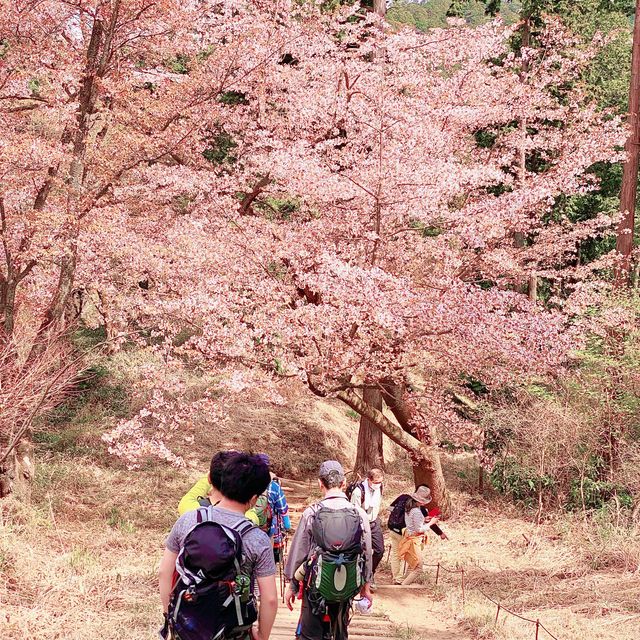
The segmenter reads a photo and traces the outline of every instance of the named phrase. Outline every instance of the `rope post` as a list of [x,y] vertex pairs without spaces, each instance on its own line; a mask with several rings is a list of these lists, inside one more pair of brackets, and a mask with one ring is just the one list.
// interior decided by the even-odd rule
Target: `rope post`
[[535,640],[538,640],[539,638],[539,633],[540,623],[539,619],[536,619],[535,634]]
[[440,563],[438,562],[437,564],[435,580],[435,586],[439,585],[438,584],[439,575],[440,571]]
[[461,568],[461,580],[462,594],[462,598],[463,608],[465,604],[465,587],[464,572],[464,568],[465,567]]
[[494,625],[495,627],[498,623],[500,611],[501,607],[500,604],[497,604],[497,609],[495,621]]

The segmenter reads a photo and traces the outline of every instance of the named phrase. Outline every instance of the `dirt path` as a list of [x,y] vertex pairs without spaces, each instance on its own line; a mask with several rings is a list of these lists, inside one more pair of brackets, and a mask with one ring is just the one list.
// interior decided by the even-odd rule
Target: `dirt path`
[[[349,640],[383,640],[389,638],[400,638],[408,640],[466,640],[471,637],[461,631],[444,604],[432,600],[429,590],[419,587],[404,587],[379,584],[374,603],[374,613],[368,616],[355,614],[349,627]],[[307,505],[319,497],[315,483],[301,481],[283,480],[283,486],[288,500],[293,528],[297,526],[301,513]],[[291,613],[281,601],[272,637],[275,640],[292,640],[298,620],[300,607],[298,602]]]

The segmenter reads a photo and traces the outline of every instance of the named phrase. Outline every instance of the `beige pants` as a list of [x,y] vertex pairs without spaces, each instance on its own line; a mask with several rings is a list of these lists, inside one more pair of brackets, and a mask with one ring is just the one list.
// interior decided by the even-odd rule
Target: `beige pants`
[[391,541],[390,558],[390,563],[392,575],[394,583],[399,584],[404,580],[404,564],[398,554],[398,549],[402,536],[392,531],[388,532]]
[[423,567],[422,562],[414,569],[410,571],[404,578],[401,584],[404,585],[409,585],[416,581],[423,573]]

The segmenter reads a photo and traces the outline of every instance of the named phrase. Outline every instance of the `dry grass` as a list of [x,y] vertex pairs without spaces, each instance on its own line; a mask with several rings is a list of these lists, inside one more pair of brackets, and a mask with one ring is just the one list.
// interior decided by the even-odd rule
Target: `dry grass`
[[[33,504],[28,504],[21,495],[3,501],[0,531],[0,600],[4,614],[0,619],[0,635],[8,640],[107,639],[154,638],[159,618],[155,575],[164,533],[173,519],[162,505],[167,496],[158,491],[158,485],[152,476],[135,478],[127,487],[120,486],[115,475],[101,473],[75,462],[63,472],[58,462],[54,481],[47,492],[34,497]],[[171,478],[162,479],[165,491],[170,487]],[[68,497],[65,503],[53,498],[60,495]],[[123,514],[121,518],[113,517],[115,512]]]
[[[444,597],[449,606],[459,617],[462,627],[478,638],[502,640],[534,639],[535,626],[503,614],[495,625],[496,606],[483,597],[480,591],[525,617],[540,620],[561,640],[584,638],[591,640],[637,640],[640,636],[640,582],[634,570],[639,546],[637,532],[592,520],[586,525],[580,520],[564,516],[548,519],[544,525],[537,526],[523,517],[523,513],[489,493],[485,497],[456,492],[454,499],[457,506],[457,516],[443,525],[452,540],[445,542],[431,538],[429,549],[432,563],[440,562],[449,567],[464,566],[467,595],[464,607],[461,599],[460,576],[441,572],[435,598]],[[435,568],[426,576],[425,583],[434,589]],[[458,480],[465,486],[468,474],[463,474]],[[460,472],[459,461],[453,466]],[[541,632],[541,639],[549,637]]]
[[[233,408],[229,424],[211,426],[204,417],[192,424],[193,444],[177,438],[174,443],[189,464],[184,470],[153,462],[136,471],[128,471],[122,463],[107,456],[99,435],[114,422],[100,410],[94,422],[88,407],[72,417],[69,434],[57,425],[55,447],[42,440],[35,479],[30,487],[0,503],[0,637],[4,640],[121,640],[156,638],[161,618],[156,585],[156,573],[164,538],[176,518],[177,502],[192,482],[207,470],[210,457],[217,448],[228,447],[266,451],[286,476],[305,477],[329,456],[344,459],[354,450],[358,424],[346,416],[345,408],[327,403],[315,405],[303,399],[284,409],[250,398]],[[135,369],[128,360],[111,370],[110,383],[128,382],[123,373]]]

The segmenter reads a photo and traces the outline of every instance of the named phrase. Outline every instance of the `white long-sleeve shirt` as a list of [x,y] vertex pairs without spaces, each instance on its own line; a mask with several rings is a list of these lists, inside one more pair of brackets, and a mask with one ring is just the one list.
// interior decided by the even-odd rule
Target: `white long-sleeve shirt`
[[418,535],[427,532],[429,529],[429,524],[425,523],[425,518],[420,508],[415,506],[409,513],[405,513],[405,523],[408,536],[409,535]]
[[362,508],[366,512],[370,522],[374,522],[379,517],[382,501],[382,493],[380,487],[372,489],[367,478],[362,483],[364,490],[364,496],[359,486],[355,487],[351,496],[351,502],[356,506]]

